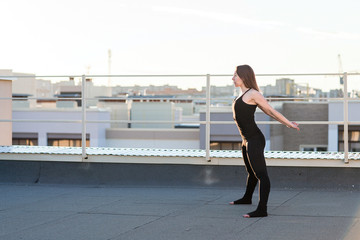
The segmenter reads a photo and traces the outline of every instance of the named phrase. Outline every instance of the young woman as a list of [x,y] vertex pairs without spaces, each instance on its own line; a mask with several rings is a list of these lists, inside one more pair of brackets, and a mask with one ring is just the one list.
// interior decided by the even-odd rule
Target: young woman
[[257,107],[258,107],[265,113],[276,120],[290,128],[299,130],[297,122],[291,122],[269,105],[269,104],[259,91],[254,72],[250,66],[246,65],[241,65],[237,67],[232,79],[234,83],[235,87],[240,87],[242,92],[240,96],[233,101],[233,116],[243,140],[242,145],[242,153],[248,175],[247,179],[246,192],[242,198],[230,203],[231,204],[252,204],[252,196],[257,183],[259,181],[259,189],[260,199],[256,210],[247,214],[243,215],[243,217],[267,217],[267,205],[270,188],[270,181],[267,172],[264,154],[265,140],[264,136],[256,124],[254,118],[254,114]]

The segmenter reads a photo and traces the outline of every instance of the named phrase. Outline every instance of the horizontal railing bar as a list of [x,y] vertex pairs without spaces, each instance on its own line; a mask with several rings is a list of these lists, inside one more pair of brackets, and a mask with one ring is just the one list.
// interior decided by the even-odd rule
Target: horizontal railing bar
[[[87,120],[88,123],[108,123],[109,121],[112,123],[173,123],[202,124],[206,124],[206,121],[161,121],[131,120]],[[344,124],[344,122],[340,121],[333,121],[329,122],[323,121],[299,121],[296,123],[307,125],[315,124],[320,125]],[[235,124],[235,122],[233,121],[210,121],[210,124],[215,124],[213,125],[220,124]],[[276,124],[280,125],[282,124],[276,121],[256,121],[257,124],[269,124],[276,125]],[[354,123],[357,124],[357,122]],[[348,122],[351,123],[353,122]]]
[[[119,98],[113,97],[106,98],[106,97],[99,98],[93,97],[95,98],[86,98],[86,100],[203,100],[206,98],[194,98],[188,99],[190,98],[155,98],[157,97],[151,98],[140,98],[142,97],[134,98],[125,98],[117,97]],[[38,98],[34,97],[28,98],[22,98],[12,97],[14,98],[7,97],[9,98],[0,98],[0,100],[81,100],[81,98]]]
[[[198,100],[207,99],[205,98],[169,98],[163,97],[165,98],[161,98],[153,97],[155,98],[148,97],[144,98],[140,97],[122,98],[111,97],[107,98],[105,97],[102,97],[98,98],[85,98],[88,100],[115,100],[119,99],[124,100],[129,100],[133,99],[140,100],[145,100],[149,99],[154,100],[194,100],[200,99]],[[295,98],[279,98],[265,97],[265,99],[270,100],[342,100],[345,98],[299,98],[301,97]],[[217,100],[233,100],[233,99],[238,96],[234,96],[230,97],[213,97],[210,99]],[[347,99],[360,100],[360,98],[349,98]]]
[[[86,100],[204,100],[207,98],[170,98],[162,97],[164,98],[152,97],[154,98],[149,97],[143,98],[145,97],[133,97],[129,98],[115,97],[102,97],[96,98],[98,97],[93,97],[91,98],[86,98]],[[24,97],[19,98],[17,97],[1,97],[0,100],[81,100],[81,98],[52,98],[50,97],[46,98],[28,97],[30,98]],[[270,100],[302,100],[306,101],[311,100],[342,100],[345,98],[299,98],[301,97],[295,98],[279,98],[265,97],[265,99]],[[234,97],[226,97],[228,98],[222,97],[214,97],[211,99],[216,100],[232,100],[237,96],[232,96]],[[360,100],[360,98],[348,98],[348,100],[357,101],[355,100]]]
[[90,123],[139,123],[158,124],[178,124],[182,123],[189,124],[204,124],[207,122],[203,121],[157,121],[139,120],[88,120],[85,122]]
[[84,76],[92,78],[99,77],[135,77],[206,77],[206,74],[178,74],[180,75],[174,74],[158,74],[148,75],[136,74],[134,75],[86,75]]
[[[204,100],[207,98],[168,98],[164,97],[160,98],[156,97],[138,97],[124,98],[108,97],[110,98],[102,97],[100,98],[86,98],[86,100]],[[228,99],[230,99],[229,97]]]
[[76,78],[74,77],[80,78],[83,76],[81,75],[13,75],[11,76],[4,75],[0,76],[0,78],[6,78],[10,79],[11,78],[42,78],[46,77],[63,78],[69,78],[71,77]]
[[[178,74],[180,75],[174,74],[154,74],[150,75],[136,74],[129,74],[115,75],[117,74],[111,75],[95,75],[91,74],[93,75],[84,75],[86,77],[91,78],[100,77],[98,78],[107,77],[206,77],[206,74]],[[83,75],[41,75],[25,76],[21,76],[17,75],[9,76],[3,75],[5,76],[0,76],[0,78],[43,78],[47,77],[62,78],[81,78]]]
[[[297,123],[307,125],[313,125],[311,124],[318,125],[327,125],[340,124],[344,124],[344,122],[342,121],[296,121]],[[281,125],[281,123],[276,121],[256,121],[257,124],[266,125],[264,124],[277,125]],[[211,124],[234,124],[234,122],[232,121],[211,121]],[[349,122],[349,124],[351,123],[353,122]],[[357,122],[354,123],[357,124]]]
[[[143,74],[125,74],[117,75],[119,74],[107,75],[98,75],[91,74],[83,76],[87,77],[94,77],[92,78],[99,77],[206,77],[208,74],[147,74],[149,75]],[[256,76],[320,76],[341,76],[345,74],[343,73],[269,73],[267,74],[256,74]],[[68,78],[72,77],[73,78],[77,77],[78,78],[82,77],[83,75],[11,75],[13,76],[5,75],[1,75],[0,78],[46,78],[44,77],[64,78],[64,77]],[[234,75],[230,74],[209,74],[209,75],[213,77],[230,77]],[[347,73],[347,75],[360,75],[359,71],[354,73]]]
[[0,119],[0,122],[48,122],[65,123],[80,123],[83,121],[79,120],[72,120],[56,119],[58,120],[50,119],[16,119],[10,120],[4,119]]
[[[139,123],[160,124],[172,124],[179,123],[198,124],[204,124],[207,122],[203,121],[159,121],[139,120],[86,120],[86,123]],[[24,119],[14,120],[0,119],[0,122],[52,122],[56,123],[60,122],[69,123],[82,123],[82,121],[80,120],[65,120],[57,119],[59,120],[47,119]]]
[[20,98],[16,97],[10,98],[11,97],[7,98],[0,98],[0,100],[81,100],[81,98],[38,98],[34,97],[28,98],[24,97]]
[[[88,120],[85,122],[90,123],[140,123],[159,124],[157,123],[163,124],[168,123],[166,124],[173,123],[194,124],[206,124],[206,121],[162,121],[132,120]],[[333,121],[329,122],[323,121],[298,121],[296,122],[302,125],[341,125],[345,123],[342,121]],[[256,121],[257,124],[262,125],[267,125],[265,124],[274,125],[281,125],[281,123],[276,121]],[[231,125],[235,124],[234,121],[210,121],[210,124],[215,124],[213,125],[222,124],[227,124]],[[352,124],[360,124],[360,122],[352,122],[350,121],[347,123]]]
[[[269,97],[265,97],[265,99],[270,100],[342,100],[345,98],[337,98],[339,97],[330,98],[332,97],[328,98],[329,97],[323,98],[309,98],[305,97],[303,98],[299,97],[295,98],[282,98],[276,97],[278,98]],[[360,98],[350,98],[348,99],[360,100]]]
[[[269,73],[271,74],[256,74],[256,76],[319,76],[317,75],[324,76],[341,76],[345,74],[343,73],[282,73],[278,74],[274,73]],[[234,75],[230,74],[210,74],[210,76],[215,77],[230,77]],[[357,73],[347,73],[347,75],[360,75],[360,73],[356,72]]]
[[[207,121],[163,121],[135,120],[87,120],[86,123],[135,123],[166,124],[176,124],[180,123],[189,124],[205,124]],[[6,119],[0,119],[0,122],[53,122],[76,123],[81,123],[81,120],[68,120],[56,119],[58,120],[50,119],[20,119],[16,120]],[[344,121],[297,121],[297,123],[307,125],[333,125],[335,124],[340,125],[344,124]],[[211,124],[235,124],[234,121],[210,121]],[[257,124],[282,124],[276,121],[256,121]],[[360,124],[360,121],[349,121],[348,124]]]

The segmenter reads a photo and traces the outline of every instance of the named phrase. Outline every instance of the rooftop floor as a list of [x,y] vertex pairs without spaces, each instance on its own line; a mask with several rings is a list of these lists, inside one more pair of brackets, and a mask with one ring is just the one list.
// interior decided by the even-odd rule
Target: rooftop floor
[[193,240],[210,239],[268,239],[285,240],[294,239],[298,240],[319,239],[330,240],[341,239],[352,240],[359,239],[360,233],[360,191],[330,190],[309,189],[305,190],[295,189],[290,190],[276,189],[271,190],[268,208],[269,216],[265,218],[245,219],[241,215],[255,209],[258,196],[255,194],[252,205],[232,206],[227,203],[242,196],[243,188],[170,187],[142,187],[122,186],[100,187],[68,185],[49,185],[43,184],[25,185],[1,184],[0,189],[0,239],[10,240],[15,239],[39,240],[43,239],[70,240],[93,239],[100,240],[105,239],[118,240],[135,239],[158,240],[189,239]]

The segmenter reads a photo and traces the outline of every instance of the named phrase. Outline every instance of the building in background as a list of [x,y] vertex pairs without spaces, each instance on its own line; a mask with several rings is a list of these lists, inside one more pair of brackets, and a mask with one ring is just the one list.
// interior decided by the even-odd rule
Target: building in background
[[[305,150],[326,151],[328,150],[328,125],[310,124],[312,125],[300,125],[300,132],[288,128],[283,125],[271,125],[271,150],[290,151],[301,151]],[[275,108],[291,121],[328,121],[328,103],[314,102],[283,102]]]
[[[13,110],[13,120],[31,120],[33,121],[18,122],[14,122],[12,128],[14,145],[29,145],[52,146],[81,146],[81,139],[82,127],[81,122],[82,114],[81,109],[78,108],[74,109],[35,109]],[[110,128],[110,123],[88,123],[86,128],[87,140],[87,146],[95,147],[102,146],[106,146],[106,129]],[[100,109],[87,109],[87,120],[92,121],[100,120],[101,121],[106,121],[110,120],[110,112]],[[77,122],[64,122],[69,120],[74,121],[79,121]],[[61,122],[50,122],[53,120],[58,120]],[[60,120],[66,120],[63,122]],[[35,120],[40,120],[39,122]]]
[[[329,139],[328,146],[328,151],[344,151],[344,125],[329,125],[328,138]],[[349,125],[348,133],[349,147],[349,151],[360,152],[360,125]],[[339,102],[329,102],[329,121],[344,121],[344,106],[343,102],[337,101]],[[360,117],[360,101],[354,102],[349,102],[348,109],[348,121],[359,121]]]
[[[12,118],[12,102],[10,98],[12,97],[12,80],[10,79],[0,78],[0,98],[6,98],[0,100],[0,104],[1,108],[0,113],[0,119],[11,120]],[[12,145],[12,122],[0,122],[0,145],[4,145],[8,146]]]

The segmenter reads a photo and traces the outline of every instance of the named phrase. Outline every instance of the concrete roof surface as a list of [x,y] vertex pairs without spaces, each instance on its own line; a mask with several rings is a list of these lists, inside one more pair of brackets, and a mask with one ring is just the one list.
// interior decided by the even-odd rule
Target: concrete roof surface
[[114,186],[107,187],[74,185],[50,185],[36,184],[30,185],[0,184],[0,239],[50,240],[91,239],[97,240],[108,239],[114,240],[139,239],[151,240],[194,239],[199,240],[220,239],[243,239],[250,240],[254,239],[299,240],[318,239],[331,240],[340,239],[353,240],[360,239],[360,191],[312,189],[271,189],[268,207],[269,216],[265,218],[244,219],[242,215],[255,209],[258,197],[255,191],[252,205],[229,205],[228,202],[238,199],[245,190],[241,188],[164,187]]

